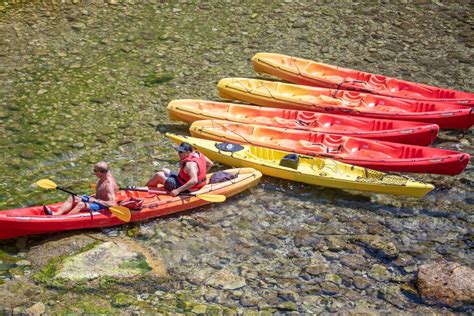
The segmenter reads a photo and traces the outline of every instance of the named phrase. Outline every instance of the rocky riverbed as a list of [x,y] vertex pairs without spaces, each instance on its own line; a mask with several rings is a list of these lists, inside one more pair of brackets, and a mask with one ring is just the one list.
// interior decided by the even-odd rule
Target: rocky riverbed
[[[80,192],[87,192],[93,179],[92,166],[97,160],[108,160],[121,185],[143,184],[155,168],[177,165],[177,158],[163,132],[170,131],[187,133],[187,125],[168,120],[165,106],[174,98],[218,99],[216,84],[219,79],[233,76],[256,77],[249,60],[256,52],[275,52],[460,90],[473,91],[473,19],[469,0],[450,3],[423,0],[370,3],[351,1],[208,1],[100,1],[53,1],[26,3],[0,0],[0,172],[0,209],[42,204],[66,198],[59,192],[43,192],[31,184],[44,177]],[[428,285],[444,283],[426,274],[431,269],[448,278],[472,278],[473,257],[473,164],[456,177],[420,175],[414,177],[435,184],[437,189],[420,200],[409,198],[319,188],[265,177],[260,185],[226,201],[175,216],[107,229],[20,238],[0,244],[0,307],[5,314],[82,313],[98,314],[185,313],[217,315],[289,314],[346,312],[351,313],[473,313],[472,287],[456,280],[444,282],[447,291],[437,297]],[[434,146],[474,154],[472,129],[468,131],[442,131]]]

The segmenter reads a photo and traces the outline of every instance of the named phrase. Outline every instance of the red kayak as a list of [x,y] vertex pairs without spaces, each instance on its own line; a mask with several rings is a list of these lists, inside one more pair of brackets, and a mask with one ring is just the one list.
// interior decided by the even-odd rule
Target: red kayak
[[267,73],[283,79],[293,83],[335,89],[350,90],[399,98],[433,102],[450,103],[469,106],[474,106],[474,94],[472,93],[442,88],[403,80],[384,76],[330,65],[280,54],[270,53],[258,53],[252,59],[254,69],[258,72]]
[[168,104],[168,108],[170,119],[192,122],[197,120],[218,119],[244,123],[297,129],[320,133],[328,133],[340,135],[418,145],[430,145],[436,138],[439,129],[437,125],[415,122],[377,119],[336,115],[332,115],[309,111],[288,110],[284,109],[254,106],[250,105],[190,99],[174,100]]
[[334,159],[345,163],[387,172],[405,172],[456,175],[462,172],[468,164],[470,158],[469,154],[449,150],[366,139],[283,128],[263,126],[215,120],[194,121],[189,130],[193,136],[207,139],[265,147],[312,156]]
[[235,99],[259,105],[289,109],[315,111],[325,113],[396,120],[415,121],[436,124],[441,128],[468,129],[474,124],[474,108],[453,104],[444,104],[403,99],[396,99],[383,96],[343,90],[337,90],[284,83],[280,82],[243,78],[226,78],[219,81],[218,86],[220,96],[229,99]]
[[[71,215],[45,215],[42,206],[29,207],[0,211],[0,239],[7,239],[21,236],[46,233],[120,225],[124,223],[108,210],[93,212],[83,212]],[[210,203],[201,198],[194,196],[179,196],[175,197],[165,194],[156,194],[148,192],[130,191],[119,191],[116,196],[119,204],[129,207],[132,214],[130,222],[145,220],[170,214],[198,207]],[[235,179],[213,184],[208,184],[192,194],[204,194],[222,195],[229,197],[241,192],[248,188],[255,186],[259,181],[262,174],[257,170],[250,168],[239,168],[225,171],[237,175]],[[48,205],[55,208],[59,207],[62,203]]]

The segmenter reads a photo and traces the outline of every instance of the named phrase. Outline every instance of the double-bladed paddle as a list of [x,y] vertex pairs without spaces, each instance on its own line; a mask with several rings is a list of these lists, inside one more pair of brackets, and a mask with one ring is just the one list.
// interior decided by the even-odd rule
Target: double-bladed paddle
[[[185,193],[180,193],[179,196],[193,196],[209,202],[223,202],[227,199],[225,195],[213,194],[205,194]],[[154,194],[170,195],[170,192],[166,191],[151,190],[146,188],[128,187],[124,188],[120,188],[120,190],[136,191],[147,192]]]
[[[93,202],[105,207],[107,207],[110,212],[116,216],[116,217],[125,222],[129,222],[131,218],[131,214],[129,209],[123,206],[115,206],[109,207],[99,204],[101,203]],[[47,189],[57,189],[70,194],[74,196],[76,196],[80,197],[80,196],[66,189],[62,188],[58,186],[52,181],[48,179],[42,179],[38,181],[35,184],[42,188]]]

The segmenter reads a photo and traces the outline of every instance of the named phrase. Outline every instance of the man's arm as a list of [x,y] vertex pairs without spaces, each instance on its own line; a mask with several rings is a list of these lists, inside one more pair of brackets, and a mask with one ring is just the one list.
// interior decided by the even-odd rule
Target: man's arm
[[198,167],[196,163],[194,162],[187,162],[184,168],[184,172],[190,176],[190,179],[184,184],[180,187],[170,192],[172,196],[176,196],[180,193],[190,188],[196,184],[198,183]]
[[205,157],[206,165],[206,173],[213,167],[214,163],[209,159],[205,156],[203,157]]

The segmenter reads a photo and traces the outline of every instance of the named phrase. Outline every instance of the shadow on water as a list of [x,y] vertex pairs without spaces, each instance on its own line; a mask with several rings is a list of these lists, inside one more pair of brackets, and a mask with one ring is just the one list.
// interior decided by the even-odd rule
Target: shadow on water
[[180,134],[189,135],[189,126],[191,125],[185,124],[159,124],[155,126],[155,130],[161,134],[165,134],[169,132],[177,134]]
[[370,197],[358,194],[354,194],[338,189],[314,186],[275,178],[265,177],[261,184],[265,191],[272,192],[277,191],[291,198],[313,202],[319,204],[333,203],[340,206],[347,206],[351,205],[355,202],[365,205],[370,201]]
[[[373,197],[373,193],[367,192],[347,191],[343,190],[309,185],[301,183],[291,182],[286,180],[269,177],[264,177],[259,185],[267,192],[277,192],[286,196],[290,199],[294,199],[304,201],[308,201],[317,205],[331,205],[343,209],[362,210],[381,215],[387,215],[393,217],[404,217],[422,215],[437,217],[462,217],[464,212],[437,210],[431,210],[424,207],[420,209],[413,206],[421,203],[420,199],[393,196],[380,194],[380,199]],[[402,204],[399,203],[400,198],[404,199]]]

